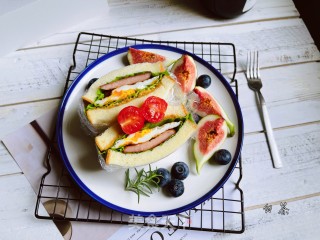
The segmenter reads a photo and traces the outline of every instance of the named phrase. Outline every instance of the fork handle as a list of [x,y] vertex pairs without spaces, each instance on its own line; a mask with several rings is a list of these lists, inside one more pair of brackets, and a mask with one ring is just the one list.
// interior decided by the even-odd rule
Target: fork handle
[[262,110],[263,117],[266,130],[267,137],[270,149],[273,162],[274,168],[280,168],[282,167],[282,163],[278,149],[274,136],[273,131],[270,120],[266,104],[262,95],[259,91],[258,93],[260,102]]

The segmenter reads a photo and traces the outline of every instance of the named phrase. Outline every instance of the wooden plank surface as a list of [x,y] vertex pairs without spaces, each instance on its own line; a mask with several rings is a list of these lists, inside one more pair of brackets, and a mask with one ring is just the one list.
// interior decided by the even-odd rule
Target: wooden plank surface
[[0,139],[9,133],[17,130],[21,127],[36,119],[45,113],[59,105],[60,101],[59,99],[54,99],[52,100],[42,101],[36,102],[32,102],[21,104],[5,106],[1,107],[0,116],[1,124],[0,128],[1,130],[0,135]]
[[283,168],[275,170],[272,166],[272,162],[269,150],[267,145],[264,133],[246,135],[244,141],[244,145],[242,153],[243,169],[243,179],[241,186],[246,194],[245,201],[245,206],[250,207],[284,199],[293,199],[296,197],[306,196],[315,194],[320,196],[320,186],[317,181],[320,170],[320,147],[318,143],[320,142],[320,122],[317,123],[304,125],[295,127],[291,127],[275,131],[275,136],[281,158],[283,162]]
[[[236,45],[238,61],[238,70],[241,71],[245,65],[247,50],[252,48],[261,49],[261,62],[263,68],[274,66],[281,66],[291,64],[316,61],[320,60],[320,55],[312,41],[305,26],[301,20],[292,20],[275,21],[259,23],[252,23],[238,26],[234,31],[231,31],[233,27],[226,27],[219,29],[214,28],[204,29],[198,31],[194,30],[156,35],[150,35],[142,36],[148,39],[163,40],[212,41],[231,42]],[[0,104],[5,106],[9,104],[43,100],[61,97],[69,65],[71,64],[72,54],[74,44],[68,45],[60,45],[55,47],[34,49],[19,51],[4,58],[0,58],[0,71],[2,76],[0,79]],[[271,41],[270,36],[277,35],[277,41]],[[79,65],[84,65],[85,58],[82,62],[78,62]],[[225,72],[232,71],[232,69],[226,69]],[[251,45],[252,41],[258,45]],[[21,71],[14,71],[17,67]],[[6,94],[9,92],[13,94]]]
[[287,207],[289,210],[289,215],[284,215],[278,214],[280,208],[280,203],[273,203],[271,213],[265,213],[263,206],[253,209],[245,211],[246,223],[245,233],[240,235],[219,233],[213,234],[204,234],[203,237],[212,237],[212,239],[252,239],[267,240],[272,239],[276,240],[285,239],[298,240],[302,239],[317,240],[320,233],[320,229],[316,225],[320,217],[319,205],[320,207],[320,196],[309,198],[291,202],[287,201]]
[[[264,85],[262,91],[266,100],[271,120],[274,128],[278,128],[318,121],[320,118],[320,84],[317,83],[320,73],[320,63],[315,62],[313,63],[299,64],[275,68],[265,69],[261,71]],[[0,127],[0,133],[4,135],[20,126],[24,125],[31,121],[36,116],[40,116],[52,108],[59,104],[60,99],[52,99],[54,100],[32,102],[23,104],[4,106],[0,114],[0,118],[3,122]],[[239,100],[244,118],[246,133],[254,132],[258,132],[263,129],[262,124],[254,94],[247,86],[245,75],[240,72],[237,76],[239,83]],[[275,91],[272,89],[280,89],[283,91]],[[297,114],[297,110],[300,110],[301,114]],[[23,117],[20,116],[23,112]]]
[[21,170],[15,162],[14,160],[5,147],[1,141],[0,146],[0,177],[6,175],[14,174],[17,173],[21,173]]
[[201,1],[167,0],[150,0],[146,1],[114,1],[109,4],[109,12],[104,16],[93,19],[60,33],[37,42],[33,47],[38,46],[72,43],[76,37],[77,33],[81,31],[86,31],[113,35],[128,36],[156,33],[189,29],[197,29],[205,27],[233,25],[234,24],[238,25],[242,23],[258,21],[267,21],[273,19],[283,19],[287,18],[298,17],[299,14],[291,0],[280,0],[258,1],[254,8],[245,14],[237,18],[227,20],[214,18],[211,13],[202,6]]
[[235,26],[229,26],[211,27],[199,29],[194,29],[162,33],[158,34],[144,35],[145,39],[166,41],[164,40],[179,41],[193,41],[216,42],[224,42],[233,43],[236,48],[238,63],[238,71],[245,70],[246,54],[248,50],[257,49],[261,52],[261,66],[262,68],[307,62],[317,61],[320,60],[320,55],[308,30],[301,19],[286,19],[284,20],[275,20],[269,21],[248,23]]
[[[320,118],[320,85],[319,81],[320,71],[320,63],[314,62],[315,63],[299,64],[276,68],[265,69],[261,71],[261,74],[263,82],[262,94],[264,95],[273,127],[278,128],[312,122],[318,121]],[[263,130],[254,93],[248,88],[246,78],[244,74],[238,74],[237,78],[239,79],[239,93],[240,97],[239,99],[245,121],[245,133]]]
[[[0,227],[1,239],[23,239],[27,240],[28,239],[32,240],[37,239],[53,239],[51,240],[63,239],[59,231],[51,221],[47,221],[36,219],[34,215],[34,211],[36,199],[36,195],[31,187],[29,183],[23,175],[24,174],[13,174],[15,175],[0,176],[1,203],[0,208]],[[42,215],[46,214],[44,208],[40,205],[40,211]],[[4,197],[6,201],[2,201]]]
[[[73,45],[79,32],[84,31],[159,40],[204,41],[231,42],[236,45],[240,101],[245,121],[245,141],[242,153],[244,174],[241,186],[245,193],[246,231],[241,235],[233,235],[214,233],[203,233],[203,236],[216,239],[318,239],[320,231],[315,225],[319,220],[320,192],[319,181],[320,161],[320,82],[320,54],[291,0],[281,0],[259,1],[252,10],[236,19],[226,20],[217,20],[196,1],[109,0],[109,10],[107,15],[90,20],[59,33],[47,37],[21,50],[0,59],[0,138],[43,114],[58,105],[72,57]],[[5,197],[1,196],[1,239],[60,239],[61,235],[50,221],[36,220],[33,215],[35,200],[35,195],[23,174],[3,145],[0,144],[0,188]],[[285,167],[278,170],[273,169],[261,122],[254,95],[248,88],[243,70],[246,62],[246,52],[250,49],[257,49],[261,52],[262,74],[264,85],[262,91],[265,96],[279,149]],[[285,216],[278,214],[279,204],[284,201],[288,203],[289,214]],[[273,206],[272,213],[264,213],[263,206],[268,203]],[[5,1],[10,4],[15,7],[16,1]],[[224,73],[230,75],[228,69]]]

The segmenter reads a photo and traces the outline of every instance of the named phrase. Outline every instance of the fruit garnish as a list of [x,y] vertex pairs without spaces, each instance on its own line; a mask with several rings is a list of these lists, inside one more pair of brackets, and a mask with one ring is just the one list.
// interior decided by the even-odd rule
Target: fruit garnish
[[143,195],[148,197],[153,193],[152,188],[156,188],[159,189],[159,180],[160,174],[158,174],[157,170],[152,170],[150,164],[148,172],[143,169],[142,168],[139,172],[135,167],[134,169],[136,173],[136,177],[134,179],[130,179],[130,173],[129,169],[126,170],[125,175],[125,190],[127,191],[131,191],[137,194],[138,196],[138,204],[140,200],[140,196]]
[[186,179],[189,174],[189,168],[187,164],[183,162],[177,162],[172,166],[171,171],[172,177],[176,179],[182,180]]
[[177,179],[172,179],[168,184],[166,187],[168,191],[173,197],[177,197],[181,196],[184,192],[184,184],[181,180]]
[[204,74],[204,75],[199,76],[197,80],[196,81],[196,86],[199,86],[204,88],[208,88],[211,84],[211,77],[208,75]]
[[141,111],[142,115],[148,122],[155,123],[159,122],[164,118],[166,109],[167,109],[168,104],[167,103],[164,99],[154,96],[151,96],[146,99],[141,108]]
[[166,59],[167,58],[163,56],[155,53],[150,52],[137,49],[129,47],[128,54],[127,53],[128,60],[130,64],[134,64],[147,62],[151,63],[160,62],[158,61],[164,62]]
[[136,132],[142,129],[143,128],[145,119],[144,118],[142,114],[140,109],[134,106],[130,106],[123,108],[119,113],[117,119],[120,125],[122,130],[127,134],[131,134]]
[[171,180],[171,176],[169,171],[167,169],[163,168],[159,168],[158,170],[157,168],[157,174],[159,174],[159,184],[158,182],[159,187],[163,187],[167,185]]
[[228,150],[224,149],[221,149],[215,152],[210,160],[211,161],[219,164],[224,165],[228,164],[231,160],[232,159],[231,154]]
[[197,114],[201,117],[205,117],[205,116],[213,114],[213,115],[217,115],[225,119],[227,125],[229,130],[228,137],[232,137],[235,133],[235,127],[221,106],[218,102],[208,91],[201,87],[197,86],[194,90],[194,93],[198,95],[200,101],[196,101],[191,104],[192,111]]
[[216,150],[220,148],[227,136],[227,130],[228,130],[226,122],[224,119],[216,115],[208,115],[200,120],[198,124],[198,129],[196,135],[194,146],[193,150],[196,162],[196,169],[199,174],[204,163],[208,161],[212,156]]
[[172,67],[170,71],[176,76],[177,80],[178,83],[181,88],[182,92],[186,94],[190,92],[194,89],[196,83],[197,71],[196,65],[192,57],[188,55],[182,55],[182,57],[177,60]]

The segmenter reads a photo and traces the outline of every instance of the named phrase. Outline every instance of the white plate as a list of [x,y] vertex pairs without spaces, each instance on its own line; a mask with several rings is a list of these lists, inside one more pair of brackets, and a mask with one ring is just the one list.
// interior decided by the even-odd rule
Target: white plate
[[236,134],[231,138],[227,138],[222,147],[229,150],[234,158],[228,165],[215,165],[207,163],[203,166],[200,176],[196,173],[192,150],[192,139],[167,157],[151,165],[153,169],[160,167],[170,169],[173,164],[178,161],[184,161],[189,165],[190,171],[188,178],[184,180],[185,190],[184,194],[178,198],[170,197],[162,192],[155,191],[150,197],[141,196],[139,204],[136,193],[124,191],[125,168],[110,174],[102,169],[98,161],[94,140],[86,135],[82,129],[77,111],[87,83],[93,78],[97,78],[113,70],[125,66],[125,60],[128,47],[111,52],[98,59],[86,68],[71,85],[65,95],[60,108],[57,125],[57,132],[59,149],[63,160],[69,172],[79,186],[94,199],[108,207],[123,213],[145,216],[152,215],[156,216],[171,215],[193,208],[207,199],[220,189],[231,174],[238,161],[243,139],[243,123],[241,111],[236,97],[232,89],[224,77],[208,63],[199,57],[180,49],[162,45],[147,44],[132,46],[136,48],[154,52],[172,59],[177,59],[183,54],[188,54],[194,58],[198,71],[198,75],[207,74],[211,76],[212,84],[208,89],[221,104],[231,120],[235,124]]

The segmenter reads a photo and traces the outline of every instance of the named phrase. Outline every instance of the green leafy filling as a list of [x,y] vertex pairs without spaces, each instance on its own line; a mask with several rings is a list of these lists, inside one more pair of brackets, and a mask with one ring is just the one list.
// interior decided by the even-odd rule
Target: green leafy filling
[[[142,94],[141,93],[147,90],[152,90],[156,88],[160,83],[163,77],[166,73],[164,71],[162,74],[156,75],[160,77],[151,84],[142,89],[136,89],[134,93],[130,95],[123,99],[116,100],[108,102],[105,105],[104,103],[104,107],[109,107],[116,106],[120,104],[124,101],[129,99],[133,99],[138,97]],[[99,88],[97,91],[97,96],[94,102],[95,103],[88,104],[85,110],[88,111],[86,110],[94,109],[98,107],[102,107],[101,105],[97,104],[96,105],[96,101],[101,100],[104,98],[104,94],[102,90]]]
[[[96,93],[97,95],[95,99],[95,101],[100,100],[102,100],[104,97],[105,96],[103,92],[100,88],[98,88]],[[96,108],[96,105],[93,103],[89,104],[88,104],[85,109],[86,110],[92,109]]]

